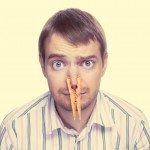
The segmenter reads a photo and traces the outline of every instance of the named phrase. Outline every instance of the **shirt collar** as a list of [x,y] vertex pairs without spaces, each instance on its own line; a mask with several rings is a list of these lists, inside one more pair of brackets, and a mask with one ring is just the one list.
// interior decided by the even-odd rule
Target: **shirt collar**
[[[91,125],[96,124],[100,125],[104,127],[112,127],[114,126],[114,122],[111,115],[111,108],[109,102],[109,101],[104,95],[102,91],[99,91],[97,97],[97,101],[94,109],[93,110],[92,114],[88,122],[87,126],[93,126]],[[52,98],[51,94],[50,94],[46,108],[47,109],[46,118],[46,125],[47,133],[50,134],[55,130],[59,128],[63,129],[64,130],[69,130],[63,125],[62,121],[58,115],[57,111],[56,110],[53,97]]]
[[63,126],[61,125],[63,125],[59,116],[58,115],[57,110],[56,112],[56,107],[55,106],[53,97],[51,95],[49,102],[50,115],[51,123],[50,122],[51,128],[49,128],[49,134],[53,132],[51,131],[53,131],[59,128],[63,128]]
[[111,109],[109,101],[104,95],[102,91],[99,91],[97,97],[97,101],[94,109],[90,119],[88,123],[89,126],[93,124],[98,124],[104,127],[112,127],[114,126],[114,122],[111,115]]
[[66,127],[64,125],[56,110],[56,109],[53,97],[51,96],[50,95],[48,102],[49,103],[47,108],[49,113],[48,112],[48,116],[45,118],[49,117],[48,118],[47,120],[48,120],[46,126],[46,133],[51,134],[52,134],[53,131],[58,129],[61,128],[64,132],[71,133],[71,131]]
[[51,93],[49,93],[47,98],[46,100],[46,104],[42,107],[44,107],[44,117],[45,115],[44,119],[45,118],[44,122],[46,131],[46,134],[51,134],[52,132],[53,131],[59,128],[61,128],[61,124],[59,120],[58,115],[56,111],[56,110],[53,97],[52,98]]

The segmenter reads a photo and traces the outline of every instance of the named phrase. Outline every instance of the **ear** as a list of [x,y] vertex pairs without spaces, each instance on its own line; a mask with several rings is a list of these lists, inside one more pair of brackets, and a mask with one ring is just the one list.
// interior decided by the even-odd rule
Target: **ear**
[[46,73],[44,60],[42,56],[40,54],[39,56],[39,60],[43,74],[46,78]]
[[102,68],[103,66],[102,71],[101,77],[104,76],[107,66],[108,60],[108,53],[106,51],[103,56],[103,65]]

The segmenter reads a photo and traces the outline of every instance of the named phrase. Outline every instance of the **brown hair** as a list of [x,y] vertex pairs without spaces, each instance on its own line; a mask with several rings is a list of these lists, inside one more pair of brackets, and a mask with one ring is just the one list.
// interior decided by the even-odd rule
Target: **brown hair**
[[96,40],[98,41],[100,45],[101,56],[103,59],[103,56],[106,50],[106,41],[104,32],[101,26],[97,20],[90,14],[84,11],[78,9],[70,8],[71,9],[62,10],[53,15],[46,23],[43,28],[40,35],[39,40],[39,51],[40,57],[41,55],[44,61],[45,59],[45,44],[46,40],[51,38],[52,34],[55,33],[61,36],[66,40],[72,44],[75,45],[82,44],[86,44],[91,40],[95,41]]

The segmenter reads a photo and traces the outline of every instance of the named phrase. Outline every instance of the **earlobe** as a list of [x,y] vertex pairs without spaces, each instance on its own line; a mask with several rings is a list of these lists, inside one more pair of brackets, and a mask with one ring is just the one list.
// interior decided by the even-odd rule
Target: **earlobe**
[[39,60],[43,74],[45,77],[46,77],[45,67],[44,62],[44,61],[41,55],[39,55]]

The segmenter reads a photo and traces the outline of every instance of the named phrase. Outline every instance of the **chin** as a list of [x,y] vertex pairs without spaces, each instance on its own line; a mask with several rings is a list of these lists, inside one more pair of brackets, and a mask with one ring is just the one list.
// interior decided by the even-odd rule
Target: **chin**
[[65,100],[65,103],[61,103],[61,102],[57,104],[60,106],[60,107],[67,111],[72,111],[71,101],[69,100]]
[[81,104],[81,110],[84,110],[88,108],[91,104],[91,102],[87,102],[83,104]]

